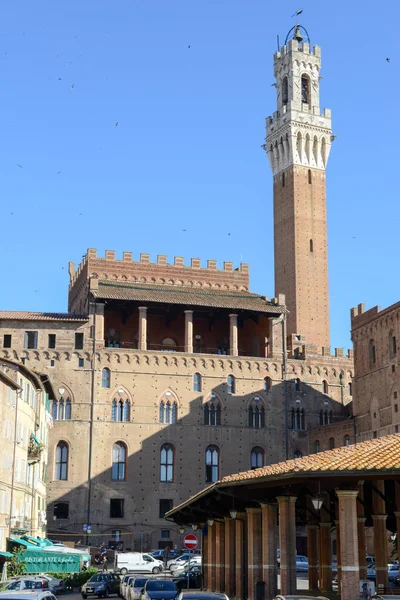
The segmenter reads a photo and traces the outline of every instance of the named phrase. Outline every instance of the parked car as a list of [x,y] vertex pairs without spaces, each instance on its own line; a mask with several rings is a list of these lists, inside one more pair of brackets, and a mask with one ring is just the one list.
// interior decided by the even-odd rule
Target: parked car
[[399,578],[400,574],[399,569],[399,564],[397,563],[391,563],[389,564],[388,565],[388,578],[389,582],[395,582],[396,579]]
[[[159,550],[152,551],[150,554],[155,558],[160,559],[158,560],[163,560],[165,555],[165,549],[157,549]],[[179,557],[182,553],[178,551],[173,550],[169,550],[168,555],[168,559],[173,559]]]
[[118,575],[114,573],[98,573],[94,575],[82,586],[81,591],[82,598],[86,599],[90,595],[94,595],[98,597],[107,597],[111,594],[119,594],[120,579]]
[[122,598],[127,599],[127,595],[130,583],[134,580],[135,577],[131,575],[125,575],[120,582],[119,592],[119,596]]
[[179,591],[186,589],[201,589],[201,572],[192,570],[190,571],[181,573],[179,577],[173,579],[173,580],[177,587]]
[[180,569],[185,570],[189,565],[189,556],[190,558],[190,565],[201,565],[202,561],[201,555],[194,555],[184,554],[177,558],[178,559],[173,559],[167,562],[167,568],[174,572]]
[[13,590],[7,591],[0,592],[0,600],[56,600],[56,597],[49,590],[45,591],[38,591],[34,590],[28,591],[18,591]]
[[130,572],[137,572],[158,574],[163,570],[164,566],[162,561],[154,558],[148,554],[136,552],[128,552],[124,553],[115,553],[114,567],[115,571],[121,573],[121,575],[125,575]]
[[127,600],[140,600],[142,591],[144,589],[145,585],[149,578],[147,577],[135,577],[128,587],[127,596]]
[[305,556],[297,555],[296,558],[296,571],[299,572],[304,572],[308,571],[308,558]]
[[52,593],[56,595],[58,594],[65,593],[67,589],[66,586],[65,582],[63,579],[59,579],[47,574],[41,575],[41,577],[49,582],[49,588]]
[[321,596],[300,595],[289,595],[285,596],[281,595],[277,595],[273,600],[328,600],[328,598]]
[[229,600],[228,596],[223,593],[206,592],[198,591],[183,591],[178,595],[178,600]]
[[173,581],[169,579],[156,579],[154,578],[147,581],[143,590],[142,597],[141,595],[142,600],[175,600],[179,594],[178,589]]
[[39,590],[44,590],[46,589],[50,591],[48,581],[42,577],[28,576],[23,576],[6,582],[5,587],[6,591]]

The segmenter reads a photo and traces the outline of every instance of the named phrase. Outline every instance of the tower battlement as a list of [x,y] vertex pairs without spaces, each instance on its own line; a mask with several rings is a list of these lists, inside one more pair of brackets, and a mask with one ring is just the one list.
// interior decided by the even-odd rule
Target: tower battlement
[[307,54],[321,59],[321,49],[319,45],[315,45],[311,48],[309,42],[299,42],[295,39],[291,39],[287,45],[283,45],[280,51],[275,52],[274,57],[274,63],[288,54],[292,52],[301,52],[305,55]]

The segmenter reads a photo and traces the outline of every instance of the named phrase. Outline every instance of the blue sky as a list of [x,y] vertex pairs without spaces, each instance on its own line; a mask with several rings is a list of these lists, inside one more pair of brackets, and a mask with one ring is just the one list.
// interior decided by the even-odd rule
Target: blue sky
[[394,122],[399,99],[399,39],[400,2],[389,0],[378,13],[376,2],[310,1],[279,3],[262,0],[67,0],[16,0],[0,6],[0,70],[1,76],[0,163],[2,287],[0,304],[2,309],[58,311],[67,310],[68,260],[78,262],[88,247],[118,251],[149,252],[153,260],[159,255],[209,258],[249,263],[253,290],[273,297],[272,178],[266,156],[260,148],[265,136],[264,119],[274,111],[273,58],[278,33],[282,43],[293,22],[291,16],[297,8],[303,8],[302,22],[314,43],[322,46],[322,105],[332,109],[333,129],[336,136],[328,167],[329,254],[332,346],[349,346],[349,308],[363,300],[368,307],[378,304],[385,306],[399,300],[398,271],[398,132]]

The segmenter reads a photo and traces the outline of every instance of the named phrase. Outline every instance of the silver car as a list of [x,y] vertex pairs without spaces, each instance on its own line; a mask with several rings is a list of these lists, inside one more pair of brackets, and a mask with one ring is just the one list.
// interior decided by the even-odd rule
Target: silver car
[[149,578],[147,577],[135,577],[128,587],[127,592],[126,600],[140,600],[142,591]]
[[26,591],[16,591],[12,590],[10,591],[6,591],[0,592],[0,600],[56,600],[56,597],[49,591],[38,591],[34,590]]

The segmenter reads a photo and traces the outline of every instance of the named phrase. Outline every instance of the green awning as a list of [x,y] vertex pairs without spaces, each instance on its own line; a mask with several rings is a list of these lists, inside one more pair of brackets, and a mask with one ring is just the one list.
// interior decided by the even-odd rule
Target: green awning
[[40,441],[32,431],[31,436],[34,440],[36,443],[40,445],[41,443]]
[[33,549],[38,549],[38,546],[30,543],[26,540],[22,538],[10,537],[8,539],[8,544],[10,545],[14,544],[18,544],[25,547],[26,549],[30,549],[35,550]]
[[1,557],[12,558],[13,556],[13,554],[9,552],[1,551],[0,550],[0,555]]
[[81,556],[77,554],[71,554],[55,552],[45,552],[42,550],[37,550],[28,549],[23,553],[22,560],[25,561],[27,573],[61,573],[79,573],[81,570]]

